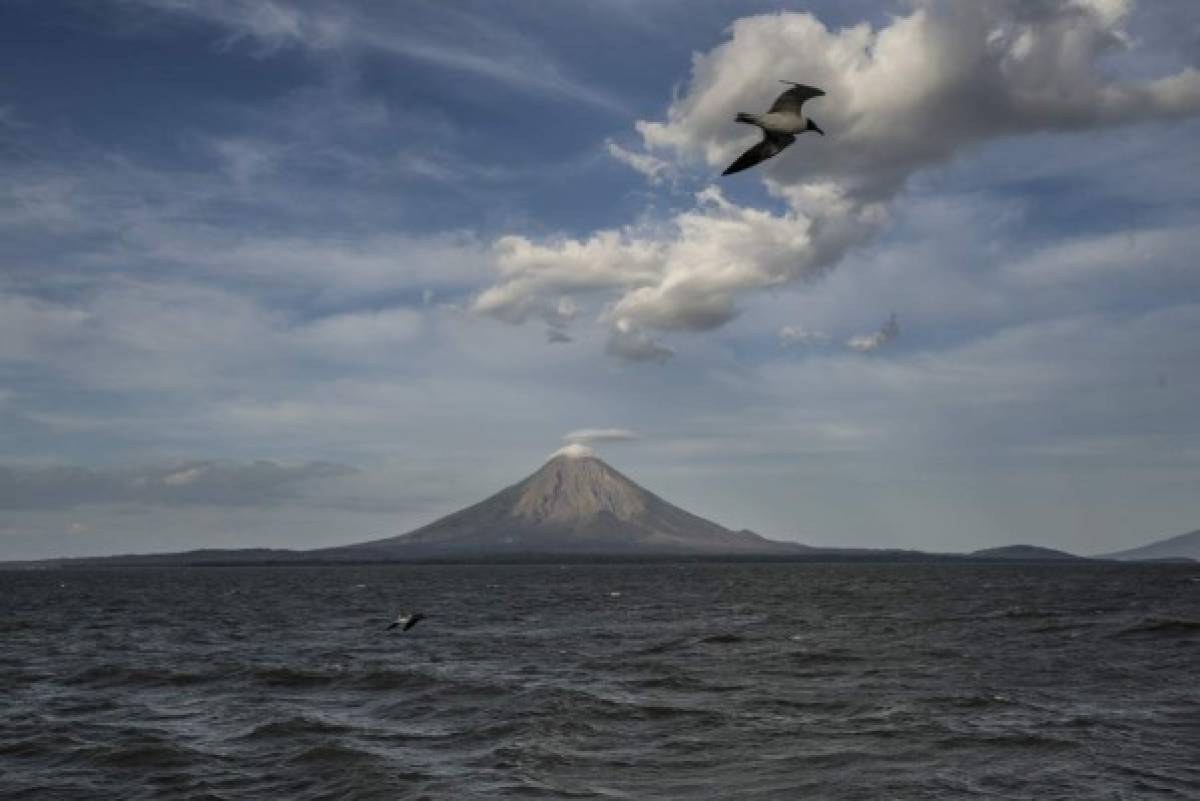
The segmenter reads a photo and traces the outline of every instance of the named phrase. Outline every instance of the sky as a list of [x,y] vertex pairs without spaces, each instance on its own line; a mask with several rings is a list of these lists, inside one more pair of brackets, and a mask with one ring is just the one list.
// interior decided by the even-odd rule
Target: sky
[[[581,444],[665,499],[731,528],[817,545],[966,550],[1027,541],[1091,555],[1200,527],[1200,7],[1191,0],[880,1],[580,0],[576,2],[341,2],[310,0],[5,0],[0,3],[0,560],[227,547],[323,547],[403,533],[519,481],[565,444]],[[806,134],[780,156],[734,177],[719,174],[757,135],[733,115],[767,109],[785,79],[826,90],[804,108],[827,135]]]

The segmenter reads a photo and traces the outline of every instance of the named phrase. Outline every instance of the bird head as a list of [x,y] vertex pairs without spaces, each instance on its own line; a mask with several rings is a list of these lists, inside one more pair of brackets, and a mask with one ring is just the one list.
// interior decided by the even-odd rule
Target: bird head
[[824,136],[824,132],[821,128],[817,126],[815,122],[811,118],[807,120],[806,131],[814,131],[823,136]]

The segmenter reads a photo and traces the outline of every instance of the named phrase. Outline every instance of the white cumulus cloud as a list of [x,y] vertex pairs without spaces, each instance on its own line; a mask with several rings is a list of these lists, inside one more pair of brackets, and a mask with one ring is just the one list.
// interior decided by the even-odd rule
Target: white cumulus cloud
[[867,23],[834,30],[809,13],[786,12],[745,17],[732,24],[729,40],[694,58],[690,84],[668,108],[664,120],[637,122],[645,150],[639,154],[609,143],[609,153],[655,180],[673,164],[717,171],[753,142],[758,132],[732,122],[736,112],[765,109],[780,90],[779,78],[802,80],[828,91],[806,108],[829,135],[805,138],[757,172],[782,208],[768,210],[733,203],[715,186],[698,193],[695,206],[662,222],[537,241],[523,236],[504,236],[493,247],[498,280],[475,298],[473,310],[511,323],[552,315],[554,299],[564,294],[598,296],[601,320],[612,328],[607,352],[628,360],[664,362],[671,350],[653,338],[651,331],[702,331],[722,326],[738,314],[738,296],[815,278],[835,267],[852,247],[868,242],[889,222],[888,207],[914,172],[944,163],[961,152],[996,138],[1047,131],[1074,131],[1182,117],[1200,112],[1200,72],[1190,67],[1151,79],[1124,80],[1102,65],[1105,57],[1131,46],[1122,26],[1132,3],[1109,0],[1063,2],[914,0],[910,11],[877,27]]

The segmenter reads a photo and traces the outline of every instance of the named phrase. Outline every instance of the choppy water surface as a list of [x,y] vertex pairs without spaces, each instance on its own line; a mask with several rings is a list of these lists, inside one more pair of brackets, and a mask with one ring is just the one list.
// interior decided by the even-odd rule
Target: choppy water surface
[[[0,574],[0,797],[36,799],[594,798],[1047,799],[1200,798],[1200,569],[1185,566],[743,565],[422,566],[152,569]],[[423,609],[429,618],[402,637],[380,633],[397,608]]]

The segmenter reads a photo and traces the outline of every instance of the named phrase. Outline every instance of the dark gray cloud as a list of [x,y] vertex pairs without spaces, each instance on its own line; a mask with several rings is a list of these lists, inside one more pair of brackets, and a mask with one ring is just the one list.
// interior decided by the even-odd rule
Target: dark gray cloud
[[645,362],[664,363],[674,356],[674,351],[662,345],[633,323],[626,319],[619,319],[613,329],[606,345],[606,353],[629,363]]
[[857,335],[848,339],[846,345],[851,349],[863,353],[874,351],[892,342],[899,336],[900,330],[896,316],[892,314],[879,330],[869,334]]

